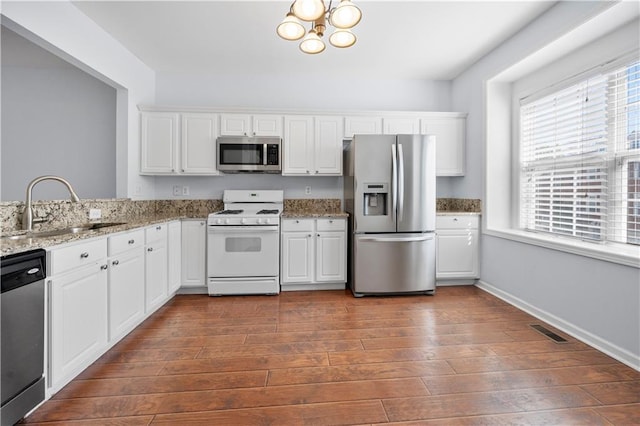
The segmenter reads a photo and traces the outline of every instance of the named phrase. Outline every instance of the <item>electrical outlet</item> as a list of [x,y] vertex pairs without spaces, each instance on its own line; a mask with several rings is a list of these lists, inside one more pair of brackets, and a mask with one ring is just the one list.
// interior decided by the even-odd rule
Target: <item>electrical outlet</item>
[[189,194],[189,186],[183,186],[182,189],[182,195],[184,196],[188,196]]
[[141,185],[136,185],[134,189],[134,195],[137,196],[141,195],[142,191],[142,189]]
[[311,186],[306,186],[305,189],[305,194],[311,194]]
[[176,185],[174,185],[173,188],[173,194],[174,196],[178,196],[182,195],[182,188],[180,186]]
[[101,209],[90,209],[89,212],[89,219],[101,219]]

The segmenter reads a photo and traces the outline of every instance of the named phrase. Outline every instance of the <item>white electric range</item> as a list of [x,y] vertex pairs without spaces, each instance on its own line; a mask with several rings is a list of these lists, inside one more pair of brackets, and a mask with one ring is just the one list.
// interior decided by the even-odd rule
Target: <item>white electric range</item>
[[208,294],[212,296],[223,295],[256,294],[278,294],[280,290],[279,278],[280,256],[280,217],[283,207],[283,190],[225,190],[223,194],[224,210],[209,215],[207,223],[207,260]]

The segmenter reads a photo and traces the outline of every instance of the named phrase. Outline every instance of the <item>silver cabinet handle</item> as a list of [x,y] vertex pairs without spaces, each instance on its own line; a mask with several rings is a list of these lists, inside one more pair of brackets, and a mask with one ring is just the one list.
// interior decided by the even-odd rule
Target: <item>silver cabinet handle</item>
[[452,220],[457,222],[458,220],[458,218],[452,218],[454,219]]
[[307,172],[305,173],[310,174],[310,171],[308,170],[305,171]]
[[159,231],[160,230],[162,229],[162,226],[157,226],[155,229]]
[[200,222],[200,225],[203,226],[205,225],[205,222]]
[[294,221],[297,223],[300,223],[300,221],[298,220]]
[[108,267],[108,265],[106,264],[102,265],[101,265],[100,269],[102,270],[106,270]]
[[114,264],[114,266],[119,264],[119,261],[118,260],[114,260],[112,263],[113,266]]
[[320,237],[320,234],[318,232],[317,236]]
[[130,245],[135,243],[135,240],[133,239],[129,240],[128,239],[128,244]]
[[151,248],[150,246],[147,250],[148,252],[152,252],[153,250],[152,246]]
[[333,223],[334,221],[330,219],[329,222],[329,223]]
[[311,236],[312,238],[312,234],[308,234],[309,239]]
[[84,252],[80,254],[80,258],[81,258],[85,259],[89,257],[89,253],[88,252]]

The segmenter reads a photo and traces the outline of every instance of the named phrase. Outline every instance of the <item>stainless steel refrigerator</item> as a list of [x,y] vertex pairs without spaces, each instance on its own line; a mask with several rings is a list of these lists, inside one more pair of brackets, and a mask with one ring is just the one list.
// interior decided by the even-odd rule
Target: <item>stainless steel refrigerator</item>
[[355,135],[352,141],[345,146],[344,184],[345,209],[349,214],[349,281],[354,296],[358,297],[369,294],[420,293],[433,293],[435,289],[435,136],[425,135]]

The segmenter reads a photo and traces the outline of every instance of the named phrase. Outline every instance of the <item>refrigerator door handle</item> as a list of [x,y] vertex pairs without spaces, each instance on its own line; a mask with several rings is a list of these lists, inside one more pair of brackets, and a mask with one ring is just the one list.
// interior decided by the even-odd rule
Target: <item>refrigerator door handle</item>
[[404,211],[404,163],[403,146],[399,142],[398,147],[398,182],[397,186],[398,196],[397,194],[398,202],[398,222],[403,221]]
[[433,234],[424,234],[419,236],[403,237],[379,238],[381,237],[359,237],[359,241],[383,242],[418,242],[430,240],[434,238]]
[[398,169],[396,150],[396,144],[392,144],[391,148],[392,166],[392,205],[391,205],[393,221],[395,225],[396,219],[397,206],[398,200],[397,201],[398,178],[397,176],[398,172],[397,167]]

